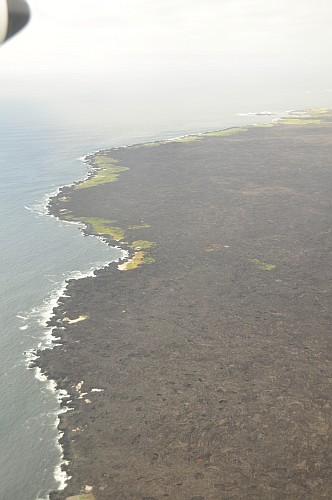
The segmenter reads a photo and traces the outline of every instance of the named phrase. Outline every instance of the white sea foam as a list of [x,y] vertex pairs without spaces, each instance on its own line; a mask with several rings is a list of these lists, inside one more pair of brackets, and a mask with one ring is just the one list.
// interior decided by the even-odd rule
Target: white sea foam
[[45,194],[41,200],[37,201],[33,204],[30,206],[25,206],[24,208],[32,212],[38,216],[43,216],[48,215],[48,206],[51,198],[56,197],[59,193],[61,188],[59,186],[49,193]]
[[29,318],[27,316],[23,316],[19,314],[17,314],[16,317],[20,319],[26,320]]
[[[95,271],[107,267],[112,261],[109,260],[97,262],[85,271],[75,270],[71,272],[68,276],[64,276],[62,281],[55,283],[56,286],[46,299],[38,306],[33,308],[29,314],[20,314],[17,316],[25,321],[29,320],[29,324],[34,323],[39,325],[43,329],[43,334],[38,343],[37,348],[27,350],[25,354],[26,365],[30,368],[33,361],[37,360],[37,351],[53,348],[60,344],[56,342],[62,340],[58,337],[55,337],[53,333],[54,327],[48,325],[49,320],[54,316],[54,309],[57,307],[60,297],[67,297],[66,292],[68,280],[77,280],[82,278],[95,276]],[[67,392],[63,389],[59,390],[54,380],[48,379],[39,367],[33,367],[36,379],[44,383],[46,389],[55,394],[58,400],[59,405],[54,426],[58,427],[59,421],[59,414],[69,410],[68,405],[65,408],[60,406],[61,401],[69,396]],[[63,449],[58,440],[57,445],[60,451],[61,457],[60,463],[56,467],[54,473],[55,480],[58,484],[58,489],[64,489],[69,478],[66,472],[62,468],[64,461]],[[121,257],[113,260],[119,260],[125,258],[129,253],[123,250]],[[27,325],[23,325],[20,329],[24,329]],[[78,225],[83,227],[82,223]]]
[[[46,389],[55,394],[57,398],[59,405],[54,423],[54,426],[57,430],[59,425],[60,420],[59,417],[60,414],[70,410],[70,408],[66,407],[60,407],[60,403],[66,398],[68,403],[68,393],[63,389],[57,389],[56,382],[47,378],[46,375],[44,375],[38,366],[35,370],[35,377],[40,381],[46,384]],[[57,440],[55,444],[58,449],[60,453],[60,462],[56,466],[54,472],[54,477],[57,484],[57,488],[62,491],[66,486],[67,483],[70,478],[67,474],[65,470],[63,470],[63,466],[69,463],[64,459],[63,448],[59,442],[64,433],[60,432],[58,434]]]
[[[95,277],[95,271],[105,268],[113,261],[108,261],[104,262],[100,261],[96,263],[86,271],[74,270],[60,282],[56,283],[56,286],[46,299],[40,305],[35,307],[26,316],[18,315],[25,320],[29,320],[29,323],[20,327],[21,330],[25,330],[30,324],[38,324],[43,330],[43,334],[38,345],[38,349],[41,350],[54,347],[54,340],[60,340],[60,338],[53,335],[53,327],[49,327],[48,324],[49,320],[54,316],[54,309],[58,306],[58,302],[61,297],[67,297],[66,290],[69,280],[77,280],[88,277]],[[26,350],[26,362],[29,367],[36,357],[35,349]],[[128,254],[128,252],[123,250],[121,259],[125,258]]]
[[44,375],[39,367],[36,367],[35,370],[35,378],[40,381],[44,381],[43,382],[47,381],[47,379],[46,375]]
[[[92,172],[90,169],[85,176],[81,179],[74,181],[73,182],[56,188],[50,192],[45,194],[42,199],[36,202],[30,206],[25,206],[24,208],[34,213],[38,216],[42,216],[49,215],[49,206],[50,200],[58,195],[63,188],[70,187],[74,186],[78,182],[84,181],[91,176]],[[86,164],[86,157],[81,157],[83,158],[78,158]]]
[[[251,116],[255,116],[265,118],[263,117],[267,118],[275,116],[282,116],[287,115],[290,113],[294,112],[294,110],[285,110],[281,111],[268,111],[248,112],[240,112],[236,114],[236,116],[245,117]],[[251,125],[255,125],[253,122]]]
[[[32,309],[29,314],[18,314],[20,320],[28,321],[32,325],[34,324],[39,326],[43,333],[39,340],[38,345],[34,348],[30,349],[25,352],[25,360],[27,367],[31,368],[31,364],[37,359],[37,350],[42,350],[55,347],[57,345],[56,340],[61,340],[53,335],[54,327],[47,326],[47,324],[54,314],[54,309],[58,304],[59,298],[66,296],[67,281],[70,279],[80,279],[86,277],[93,277],[96,270],[103,268],[109,265],[110,261],[105,262],[98,262],[84,272],[76,270],[72,272],[60,282],[55,283],[55,287],[48,297],[44,300],[42,304]],[[57,429],[59,422],[59,414],[69,410],[68,406],[61,407],[60,403],[66,398],[68,403],[69,394],[63,389],[59,390],[54,380],[47,378],[40,368],[33,366],[35,378],[44,384],[45,389],[56,395],[58,402],[58,408],[54,424]],[[64,489],[69,478],[66,472],[62,467],[65,462],[64,460],[63,449],[58,440],[56,445],[60,451],[60,463],[55,467],[54,476],[59,490]],[[27,325],[22,325],[21,329],[25,328]]]
[[67,460],[62,460],[61,464],[57,465],[55,469],[54,476],[55,480],[57,481],[59,485],[58,488],[59,490],[63,490],[66,486],[67,483],[70,478],[71,477],[67,475],[66,471],[63,470],[62,467],[63,464],[68,464]]
[[278,114],[278,113],[270,111],[261,111],[259,112],[253,112],[241,113],[237,113],[237,116],[270,116]]

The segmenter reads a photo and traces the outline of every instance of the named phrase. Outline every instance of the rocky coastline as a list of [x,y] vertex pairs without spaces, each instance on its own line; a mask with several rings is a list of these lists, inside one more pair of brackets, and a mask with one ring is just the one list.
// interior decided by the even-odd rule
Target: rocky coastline
[[86,234],[94,234],[128,251],[127,259],[96,272],[94,276],[68,282],[65,296],[61,298],[49,323],[57,340],[54,348],[38,352],[37,366],[69,396],[61,404],[70,410],[60,415],[59,427],[69,481],[65,490],[50,493],[51,500],[82,498],[87,500],[142,499],[203,500],[237,498],[327,498],[332,490],[331,449],[328,445],[331,419],[331,368],[328,357],[330,319],[331,265],[331,203],[332,111],[314,110],[305,114],[294,115],[275,124],[213,132],[179,139],[101,151],[85,159],[96,170],[86,181],[62,189],[50,202],[50,213],[65,220],[83,222]]

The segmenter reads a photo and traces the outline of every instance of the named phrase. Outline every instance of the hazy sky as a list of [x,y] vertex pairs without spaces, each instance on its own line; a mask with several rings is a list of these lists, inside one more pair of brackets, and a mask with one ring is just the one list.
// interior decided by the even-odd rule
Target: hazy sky
[[186,121],[188,128],[202,116],[217,117],[224,112],[227,102],[230,109],[242,111],[269,107],[287,109],[297,106],[332,106],[332,69],[331,58],[332,36],[332,0],[28,0],[32,13],[31,21],[25,30],[0,48],[0,98],[12,98],[15,102],[22,97],[37,100],[39,107],[52,108],[62,119],[75,120],[84,113],[82,121],[94,118],[98,123],[117,107],[119,115],[125,113],[133,120],[151,119],[167,122],[165,116],[178,115],[178,122]]
[[56,73],[79,74],[87,70],[105,74],[143,64],[151,68],[184,65],[195,68],[202,64],[212,63],[218,68],[231,68],[240,65],[254,69],[269,69],[275,71],[282,67],[328,67],[331,63],[332,31],[332,2],[327,0],[77,0],[29,0],[32,12],[32,20],[24,32],[1,48],[0,57],[0,74],[15,72],[35,74]]

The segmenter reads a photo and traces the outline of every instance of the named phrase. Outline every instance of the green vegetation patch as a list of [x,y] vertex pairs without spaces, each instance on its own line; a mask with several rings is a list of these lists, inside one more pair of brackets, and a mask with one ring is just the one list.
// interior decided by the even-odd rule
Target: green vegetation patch
[[[143,147],[146,147],[151,148],[156,147],[167,144],[173,141],[164,140],[160,140],[162,141],[157,141],[145,143],[144,142]],[[141,147],[140,145],[136,147],[138,148]]]
[[150,264],[155,262],[155,259],[151,257],[144,257],[143,262],[143,264]]
[[139,250],[142,249],[147,249],[152,247],[156,245],[156,243],[151,241],[145,240],[136,240],[130,245],[131,247],[131,248]]
[[290,118],[281,119],[279,123],[283,124],[284,125],[296,125],[315,124],[319,124],[323,122],[318,118],[303,118],[295,117],[297,118],[288,117]]
[[114,225],[114,221],[106,219],[101,219],[97,218],[89,217],[74,216],[67,212],[64,217],[65,220],[75,221],[84,223],[88,226],[90,226],[91,230],[94,234],[101,235],[105,235],[109,236],[116,241],[123,240],[125,233],[123,229]]
[[122,271],[126,271],[138,268],[139,267],[144,264],[150,264],[155,262],[155,259],[151,257],[147,257],[143,251],[136,251],[132,259],[131,259],[123,264],[120,265],[119,268]]
[[255,124],[254,127],[261,128],[270,128],[275,126],[275,124],[273,123],[269,123],[265,124]]
[[312,109],[304,110],[311,116],[331,116],[332,114],[332,110],[331,110],[327,108],[315,108],[317,109]]
[[145,255],[143,251],[137,251],[139,252],[135,252],[135,254],[133,258],[129,261],[126,263],[125,270],[130,270],[135,269],[144,263],[144,257]]
[[143,146],[146,147],[154,147],[161,146],[159,145],[166,143],[163,141],[161,142],[157,141],[159,142],[154,142],[144,143]]
[[74,189],[83,189],[106,183],[113,182],[117,180],[120,173],[130,169],[129,168],[120,166],[117,165],[118,161],[109,157],[105,155],[98,155],[93,158],[91,164],[97,169],[90,178],[76,185],[75,185]]
[[287,117],[280,119],[279,123],[287,125],[297,125],[316,124],[320,124],[324,123],[324,119],[332,116],[332,110],[327,108],[317,108],[315,109],[309,109],[294,111]]
[[147,229],[151,227],[149,224],[142,223],[141,225],[136,225],[128,226],[127,230],[134,230]]
[[115,221],[104,219],[93,218],[83,217],[79,217],[78,219],[83,222],[91,226],[92,232],[99,235],[107,235],[112,237],[115,241],[119,241],[124,239],[124,230],[121,228],[113,225]]
[[253,262],[256,266],[258,269],[265,270],[272,270],[276,268],[276,265],[272,264],[269,264],[262,261],[258,259],[252,259],[251,262]]
[[248,130],[246,128],[238,127],[233,127],[235,128],[230,128],[228,129],[210,132],[204,133],[204,137],[215,137],[232,135],[242,131]]
[[93,494],[89,493],[90,494],[81,494],[68,497],[67,498],[66,500],[95,500],[95,496]]
[[186,136],[173,139],[144,143],[143,146],[146,147],[156,147],[158,146],[176,142],[184,143],[189,142],[193,142],[202,139],[203,135],[190,135]]
[[184,136],[186,137],[182,137],[175,139],[174,139],[169,142],[193,142],[199,140],[201,140],[203,136]]

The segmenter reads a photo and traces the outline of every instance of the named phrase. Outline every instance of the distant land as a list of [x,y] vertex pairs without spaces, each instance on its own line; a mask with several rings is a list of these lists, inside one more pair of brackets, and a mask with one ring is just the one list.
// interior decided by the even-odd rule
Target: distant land
[[94,169],[90,178],[63,190],[50,201],[50,213],[68,221],[82,221],[85,233],[98,235],[128,251],[127,259],[96,272],[96,277],[69,281],[65,297],[61,298],[50,322],[58,339],[53,349],[39,352],[38,366],[69,394],[69,411],[60,415],[61,441],[69,480],[65,490],[51,493],[50,499],[118,500],[127,499],[217,500],[224,499],[330,499],[332,489],[330,432],[332,371],[329,356],[331,325],[331,266],[332,110],[320,109],[295,112],[272,124],[222,130],[175,139],[101,151],[85,158]]

